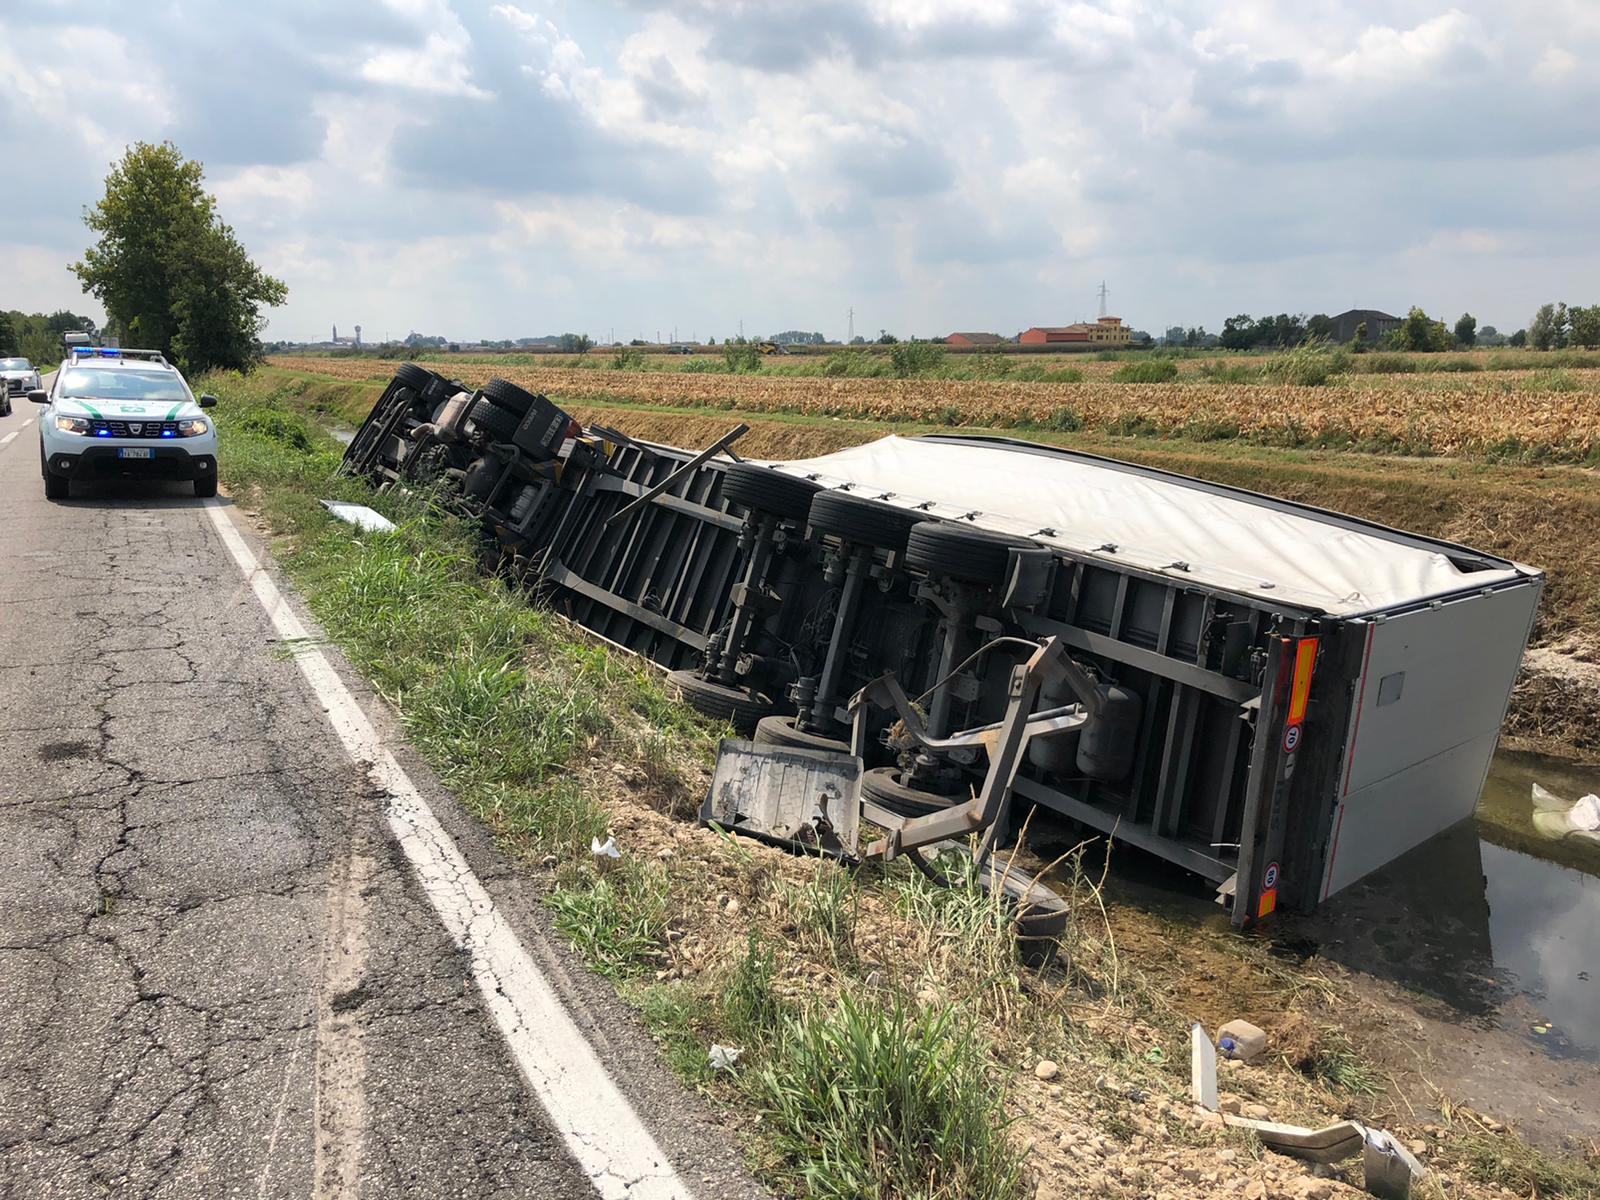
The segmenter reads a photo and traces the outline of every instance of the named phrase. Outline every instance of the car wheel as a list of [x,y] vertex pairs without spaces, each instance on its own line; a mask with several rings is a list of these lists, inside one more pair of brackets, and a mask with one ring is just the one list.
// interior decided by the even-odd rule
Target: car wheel
[[215,474],[204,478],[196,478],[193,482],[195,496],[204,498],[217,496],[218,482]]
[[44,490],[47,499],[56,500],[68,499],[70,494],[70,483],[69,478],[52,473],[47,470],[44,475]]

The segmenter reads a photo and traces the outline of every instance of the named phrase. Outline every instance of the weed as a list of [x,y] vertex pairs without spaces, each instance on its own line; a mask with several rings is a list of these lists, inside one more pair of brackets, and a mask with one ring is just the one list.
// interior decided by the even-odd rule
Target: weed
[[777,969],[775,955],[754,929],[748,935],[745,952],[733,965],[721,996],[720,1011],[729,1032],[748,1041],[768,1038],[775,1032],[784,1014],[784,1006],[773,987]]
[[1353,365],[1353,370],[1366,374],[1413,374],[1417,372],[1417,364],[1415,359],[1404,354],[1388,352],[1375,352],[1362,355],[1358,363]]
[[1262,377],[1291,385],[1315,387],[1324,385],[1332,375],[1349,369],[1350,357],[1342,351],[1332,351],[1320,343],[1306,343],[1269,358],[1262,368]]
[[944,361],[945,353],[941,346],[930,342],[913,341],[900,343],[891,347],[889,357],[893,375],[901,379],[925,376],[938,369]]
[[682,363],[677,369],[680,373],[695,374],[723,374],[728,372],[724,364],[708,358],[692,358]]
[[754,1083],[785,1172],[794,1186],[819,1200],[896,1200],[915,1197],[960,1197],[964,1200],[1012,1200],[1025,1194],[1021,1156],[1009,1143],[1002,1093],[987,1071],[987,1048],[951,1009],[930,1013],[864,1003],[846,993],[835,1007],[819,1007],[786,1022],[775,1044],[773,1060],[761,1069]]
[[614,370],[626,370],[641,371],[647,368],[642,351],[635,347],[618,347],[611,360],[610,367]]
[[727,372],[736,375],[756,373],[761,369],[763,357],[758,347],[752,344],[731,342],[724,345],[723,355]]
[[690,1083],[704,1083],[711,1077],[705,1040],[699,1027],[704,1011],[703,999],[691,988],[682,982],[659,984],[623,983],[623,996],[639,1013],[645,1027],[656,1041],[669,1068],[678,1078]]
[[847,870],[827,860],[819,860],[810,879],[804,885],[787,887],[787,901],[801,938],[840,965],[853,964],[855,957],[855,891],[852,877]]
[[611,977],[623,977],[638,973],[658,958],[664,938],[669,911],[670,888],[664,870],[652,865],[640,865],[624,858],[615,868],[594,878],[589,886],[562,887],[550,892],[546,901],[554,911],[557,930],[570,941],[596,971]]
[[1153,358],[1148,360],[1122,363],[1110,376],[1111,380],[1118,383],[1165,383],[1175,381],[1179,373],[1177,363],[1168,358]]
[[1226,384],[1247,384],[1259,382],[1262,377],[1261,367],[1253,364],[1226,362],[1219,360],[1209,360],[1200,365],[1199,374],[1208,381]]
[[1044,427],[1059,432],[1079,432],[1083,427],[1083,418],[1074,410],[1067,407],[1059,407],[1051,411],[1045,418]]
[[1558,368],[1536,371],[1529,375],[1526,382],[1526,390],[1534,392],[1549,392],[1570,393],[1582,390],[1581,385],[1566,369]]
[[1342,1034],[1332,1032],[1325,1034],[1304,1067],[1306,1073],[1336,1091],[1352,1095],[1374,1095],[1380,1090],[1380,1081],[1372,1069]]

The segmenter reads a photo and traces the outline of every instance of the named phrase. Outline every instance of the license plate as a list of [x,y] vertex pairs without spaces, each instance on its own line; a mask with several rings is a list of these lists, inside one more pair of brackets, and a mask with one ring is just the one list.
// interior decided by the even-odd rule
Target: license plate
[[118,449],[118,457],[124,459],[142,459],[147,460],[153,458],[153,450],[148,448],[132,448],[124,447]]

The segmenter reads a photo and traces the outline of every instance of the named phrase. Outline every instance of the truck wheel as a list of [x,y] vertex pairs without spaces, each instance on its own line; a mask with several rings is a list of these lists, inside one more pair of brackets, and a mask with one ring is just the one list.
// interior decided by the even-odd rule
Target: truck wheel
[[494,378],[483,385],[482,392],[498,406],[516,415],[520,421],[534,405],[538,398],[524,389],[504,379]]
[[217,496],[218,482],[217,478],[214,474],[204,478],[196,478],[193,482],[194,492],[197,497],[205,498]]
[[761,718],[771,713],[775,705],[771,699],[758,693],[706,680],[691,670],[677,670],[668,673],[667,680],[678,689],[687,703],[701,714],[728,722],[741,733],[750,734]]
[[394,382],[419,394],[442,378],[435,373],[412,363],[403,363],[395,371]]
[[473,406],[471,412],[471,419],[492,441],[503,442],[509,441],[520,424],[521,418],[518,414],[509,411],[493,401],[486,392]]
[[940,575],[983,585],[996,586],[1005,582],[1011,548],[1033,546],[1028,541],[967,526],[924,520],[911,530],[907,541],[906,564],[934,575]]
[[722,491],[723,497],[747,508],[791,519],[805,519],[820,485],[812,481],[781,473],[773,469],[740,462],[730,467],[725,475]]
[[903,551],[912,528],[925,520],[922,514],[912,512],[878,501],[835,490],[819,492],[812,501],[808,520],[814,529],[840,537],[844,541],[896,551]]
[[947,809],[964,801],[968,798],[960,794],[941,794],[910,787],[901,782],[901,770],[894,767],[881,767],[866,771],[862,777],[861,793],[864,800],[870,800],[891,811],[908,816],[916,816]]
[[795,716],[770,715],[762,718],[757,724],[752,740],[758,744],[849,753],[849,745],[847,741],[826,737],[797,728]]

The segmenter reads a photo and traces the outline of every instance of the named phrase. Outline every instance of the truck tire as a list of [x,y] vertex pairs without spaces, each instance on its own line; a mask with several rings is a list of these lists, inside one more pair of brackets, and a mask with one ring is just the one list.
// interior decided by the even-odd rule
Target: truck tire
[[771,713],[775,705],[771,699],[745,689],[732,687],[706,680],[691,670],[682,669],[667,673],[668,682],[676,687],[690,706],[703,715],[727,721],[738,731],[747,735],[753,730],[761,718]]
[[724,498],[750,509],[784,518],[803,520],[807,517],[814,497],[821,485],[809,480],[781,473],[773,469],[742,462],[729,467],[725,475],[722,491]]
[[820,491],[812,501],[808,519],[811,526],[821,532],[837,536],[846,542],[876,547],[898,552],[904,550],[912,528],[925,520],[924,516],[882,502],[839,491]]
[[928,573],[995,587],[1005,582],[1011,548],[1032,546],[1028,541],[967,526],[925,520],[917,524],[910,532],[907,543],[906,564]]
[[826,737],[797,728],[795,716],[768,715],[760,719],[756,726],[752,740],[758,744],[849,753],[849,745],[847,741]]
[[521,416],[498,405],[486,392],[474,404],[471,410],[471,421],[493,441],[500,442],[509,441],[520,424]]
[[864,800],[869,800],[893,812],[908,816],[919,816],[949,808],[969,798],[960,794],[941,794],[910,787],[902,783],[900,769],[895,767],[881,767],[868,770],[862,776],[861,794]]
[[435,382],[442,378],[435,373],[412,363],[402,363],[395,371],[394,382],[419,394]]
[[526,415],[536,402],[538,398],[519,386],[504,379],[494,378],[485,383],[481,389],[484,395],[501,408],[516,415],[519,420]]

